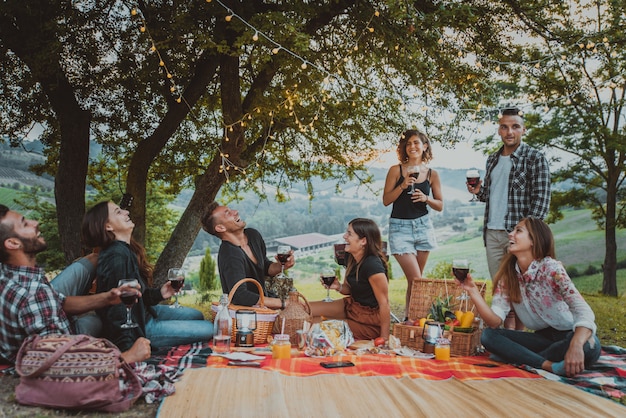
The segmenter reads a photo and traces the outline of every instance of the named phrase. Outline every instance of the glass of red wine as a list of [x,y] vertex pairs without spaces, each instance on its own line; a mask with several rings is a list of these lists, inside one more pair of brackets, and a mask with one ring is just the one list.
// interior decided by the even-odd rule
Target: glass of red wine
[[[416,180],[419,176],[420,166],[416,165],[411,165],[407,167],[407,174],[411,177],[415,178]],[[408,189],[407,193],[411,195],[412,194],[414,193],[414,183],[412,183],[408,188]]]
[[290,255],[291,249],[291,247],[287,245],[279,245],[277,249],[277,258],[281,265],[281,271],[278,276],[279,278],[283,278],[285,277],[284,270],[285,265]]
[[172,287],[176,293],[174,294],[175,298],[175,303],[169,306],[171,308],[182,308],[178,301],[178,291],[183,287],[185,278],[185,274],[184,269],[180,268],[170,268],[168,271],[168,279]]
[[[120,326],[124,329],[138,327],[138,324],[133,321],[131,316],[131,312],[133,305],[137,302],[138,296],[137,287],[139,282],[135,279],[121,279],[118,283],[118,287],[127,286],[122,292],[120,296],[121,301],[126,307],[127,313],[126,322]],[[133,289],[127,288],[129,287]]]
[[326,268],[322,270],[320,275],[321,279],[327,290],[327,295],[325,299],[322,300],[325,302],[331,302],[334,300],[330,296],[330,287],[336,279],[336,274],[334,269],[330,268]]
[[[467,184],[471,186],[473,188],[477,186],[480,180],[480,174],[478,170],[476,169],[469,169],[471,170],[467,170],[466,175]],[[477,202],[478,200],[475,194],[472,194],[472,198],[469,202]]]
[[[454,259],[452,265],[452,270],[453,274],[457,280],[462,283],[465,281],[469,272],[469,261],[466,259]],[[463,300],[468,300],[469,298],[465,290],[463,290],[462,294],[456,299]]]

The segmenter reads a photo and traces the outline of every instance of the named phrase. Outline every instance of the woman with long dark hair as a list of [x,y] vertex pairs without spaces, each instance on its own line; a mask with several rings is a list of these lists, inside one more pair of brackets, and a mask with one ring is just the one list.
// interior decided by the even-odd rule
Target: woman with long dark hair
[[86,213],[82,225],[82,239],[86,247],[99,249],[99,253],[96,271],[97,279],[96,292],[103,292],[118,287],[119,279],[137,279],[141,288],[141,296],[132,308],[132,319],[139,325],[134,328],[123,328],[122,324],[126,321],[126,308],[124,304],[113,305],[98,311],[103,323],[105,336],[113,342],[122,350],[127,350],[139,336],[150,339],[152,347],[168,347],[202,341],[209,341],[213,334],[213,324],[209,321],[204,321],[203,315],[200,311],[186,307],[172,309],[158,303],[173,296],[175,292],[169,281],[159,288],[152,288],[152,278],[153,268],[148,261],[145,249],[131,237],[134,226],[128,212],[109,200],[97,204]]
[[[488,306],[470,276],[460,285],[467,291],[488,328],[483,329],[481,342],[496,360],[517,364],[523,364],[565,376],[571,376],[581,372],[599,358],[601,347],[596,332],[595,316],[590,307],[575,287],[562,264],[555,259],[554,238],[548,225],[538,218],[526,217],[521,220],[509,235],[509,248],[501,263],[494,280],[492,306]],[[528,332],[502,328],[505,319],[512,308],[528,329],[535,331]]]
[[358,218],[351,220],[343,237],[346,242],[345,250],[347,263],[344,281],[336,280],[328,287],[337,291],[346,297],[330,302],[318,301],[310,303],[312,316],[323,316],[330,319],[341,319],[347,322],[353,334],[355,339],[372,339],[381,337],[388,341],[390,330],[390,308],[388,294],[388,283],[386,258],[383,252],[381,236],[378,225],[373,220],[362,218]]

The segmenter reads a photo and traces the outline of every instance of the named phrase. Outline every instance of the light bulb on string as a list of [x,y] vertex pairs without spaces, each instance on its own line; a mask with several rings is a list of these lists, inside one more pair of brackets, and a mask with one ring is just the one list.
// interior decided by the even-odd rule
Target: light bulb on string
[[280,47],[276,47],[272,49],[272,53],[275,55],[279,53],[280,49]]
[[257,33],[256,31],[252,38],[252,40],[256,42],[256,40],[257,42],[259,38],[258,34],[258,30]]
[[231,15],[227,15],[226,17],[225,15],[225,20],[226,22],[230,22],[231,21],[233,16]]

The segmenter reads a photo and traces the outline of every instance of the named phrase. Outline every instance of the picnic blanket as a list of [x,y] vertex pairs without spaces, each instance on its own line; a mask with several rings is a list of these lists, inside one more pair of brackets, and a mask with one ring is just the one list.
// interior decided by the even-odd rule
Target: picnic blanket
[[534,370],[540,375],[547,379],[568,384],[593,394],[611,399],[626,406],[626,349],[618,346],[603,346],[600,358],[592,367],[573,377],[563,377],[541,370]]
[[[464,380],[479,380],[499,378],[542,378],[538,374],[513,366],[492,361],[485,356],[453,358],[449,361],[438,361],[431,359],[423,359],[390,355],[363,355],[346,354],[337,356],[317,358],[301,356],[295,358],[280,360],[273,360],[270,355],[260,361],[262,370],[274,371],[291,376],[309,376],[333,374],[360,376],[378,376],[419,378],[431,380],[443,380],[453,378]],[[320,362],[341,361],[352,361],[356,366],[336,369],[327,369],[320,366]],[[227,365],[229,360],[216,356],[211,356],[206,364],[210,367],[218,368],[233,367]]]
[[318,416],[375,417],[479,417],[556,417],[568,416],[601,417],[623,417],[626,413],[626,407],[567,385],[544,379],[509,378],[477,380],[463,380],[455,378],[444,380],[432,380],[420,378],[378,376],[364,377],[341,374],[329,374],[304,377],[287,375],[277,371],[240,367],[226,368],[209,367],[185,371],[184,377],[176,384],[177,392],[160,403],[157,418],[220,417],[314,417]]

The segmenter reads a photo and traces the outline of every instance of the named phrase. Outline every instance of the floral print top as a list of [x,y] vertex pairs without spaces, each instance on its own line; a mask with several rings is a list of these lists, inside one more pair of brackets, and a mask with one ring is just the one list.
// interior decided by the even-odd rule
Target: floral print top
[[[521,303],[512,304],[517,315],[527,328],[533,330],[539,330],[549,327],[559,330],[574,330],[578,327],[584,327],[596,332],[595,315],[590,307],[578,291],[571,280],[561,262],[548,257],[540,260],[534,260],[523,275],[517,265],[518,278],[522,299]],[[502,281],[500,281],[492,299],[492,310],[504,321],[511,308],[507,291]]]

